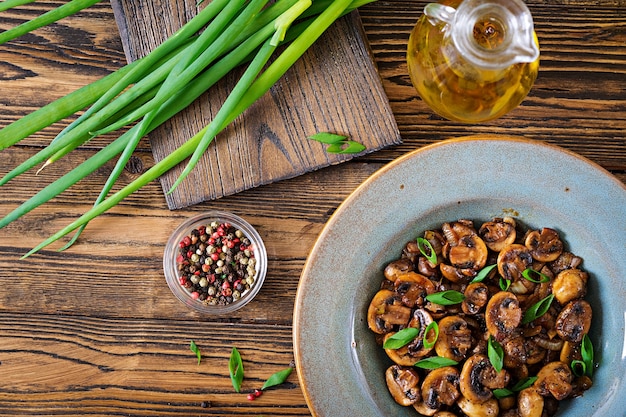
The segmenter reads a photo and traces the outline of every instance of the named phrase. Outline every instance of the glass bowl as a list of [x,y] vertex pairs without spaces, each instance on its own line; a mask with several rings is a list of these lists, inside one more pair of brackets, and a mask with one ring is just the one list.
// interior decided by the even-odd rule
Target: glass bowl
[[267,253],[262,238],[250,224],[234,214],[220,211],[209,211],[190,218],[181,224],[171,235],[164,250],[163,267],[167,283],[174,296],[184,304],[198,312],[217,315],[230,313],[241,308],[254,298],[263,284],[267,270]]

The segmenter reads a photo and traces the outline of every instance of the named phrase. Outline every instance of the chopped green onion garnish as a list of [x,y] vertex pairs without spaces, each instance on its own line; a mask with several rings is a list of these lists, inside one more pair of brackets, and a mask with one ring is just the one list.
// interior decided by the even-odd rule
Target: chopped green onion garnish
[[501,371],[503,367],[504,353],[502,347],[491,335],[488,340],[488,356],[491,363],[494,368],[497,372]]
[[498,264],[494,264],[485,267],[480,270],[479,273],[475,276],[471,282],[472,283],[482,282],[497,265]]
[[429,301],[436,304],[443,305],[452,305],[461,303],[465,298],[464,294],[458,291],[454,290],[446,290],[446,291],[430,294],[425,297]]
[[447,366],[453,366],[458,364],[458,362],[448,358],[437,356],[435,357],[429,357],[421,360],[414,364],[414,366],[420,368],[429,370],[436,369]]
[[414,327],[408,327],[399,331],[386,339],[383,345],[383,349],[398,349],[406,345],[412,341],[419,333],[419,329]]
[[421,254],[433,265],[437,265],[437,255],[434,249],[431,244],[427,239],[418,236],[417,240],[417,244]]
[[586,333],[583,337],[581,344],[581,356],[586,368],[585,373],[587,376],[592,377],[593,373],[593,369],[594,353],[593,346],[591,340]]
[[580,360],[573,360],[570,365],[572,371],[576,377],[581,377],[587,374],[587,366],[585,362]]
[[508,291],[508,288],[509,290],[511,284],[511,280],[505,279],[502,277],[500,277],[499,282],[499,286],[502,291]]
[[550,281],[550,278],[546,275],[540,272],[530,268],[527,268],[522,272],[522,276],[529,281],[535,283],[545,283]]
[[[433,321],[426,327],[423,338],[423,344],[424,348],[428,349],[432,348],[435,344],[438,338],[439,334],[439,328],[437,322]],[[435,334],[433,340],[428,340],[428,335],[430,332],[430,330],[433,330]]]
[[529,323],[540,317],[546,313],[549,309],[554,298],[554,294],[550,294],[538,302],[533,305],[523,314],[522,321],[523,324]]

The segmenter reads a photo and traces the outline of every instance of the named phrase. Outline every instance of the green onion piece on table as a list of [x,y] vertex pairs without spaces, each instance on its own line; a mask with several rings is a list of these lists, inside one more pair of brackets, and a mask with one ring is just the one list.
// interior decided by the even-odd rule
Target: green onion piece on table
[[229,372],[232,384],[236,392],[240,392],[243,381],[244,375],[244,369],[242,360],[239,351],[233,346],[231,353],[228,366],[229,368]]

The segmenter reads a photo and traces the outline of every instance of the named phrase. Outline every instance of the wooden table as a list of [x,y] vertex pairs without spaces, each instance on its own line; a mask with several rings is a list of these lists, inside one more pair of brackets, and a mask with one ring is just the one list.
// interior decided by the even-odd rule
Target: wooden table
[[[426,2],[393,0],[376,2],[360,10],[372,51],[404,140],[403,144],[330,168],[182,210],[168,211],[160,185],[154,182],[90,224],[79,243],[64,253],[48,249],[22,262],[18,257],[89,208],[113,165],[100,170],[70,190],[0,231],[0,415],[111,416],[233,416],[237,415],[292,416],[310,415],[295,372],[281,388],[269,391],[253,402],[245,397],[273,373],[288,366],[293,359],[292,330],[293,305],[300,274],[311,246],[334,210],[368,176],[392,160],[412,150],[446,138],[479,133],[515,134],[560,145],[595,161],[626,183],[626,3],[622,0],[529,0],[542,50],[541,70],[537,81],[525,103],[501,119],[480,125],[463,125],[442,120],[427,109],[411,87],[404,59],[408,35]],[[172,296],[162,275],[163,246],[174,227],[190,215],[212,209],[228,210],[247,218],[265,238],[269,256],[268,279],[255,301],[229,317],[207,318],[187,310]],[[47,103],[124,65],[124,56],[109,2],[103,2],[76,16],[0,47],[0,123],[1,127]],[[30,172],[0,189],[0,215],[4,215],[37,190],[41,179]],[[0,173],[4,173],[52,138],[58,127],[37,134],[23,144],[0,153]],[[234,393],[229,376],[228,359],[233,345],[241,352],[245,368],[244,393]],[[152,154],[145,140],[120,181],[125,184],[152,164]],[[82,149],[74,160],[55,163],[42,175],[55,177],[67,171],[76,159],[89,157],[103,142],[99,139]],[[27,7],[25,13],[0,14],[3,28],[59,2],[43,1]],[[200,365],[188,347],[193,339],[203,353]]]

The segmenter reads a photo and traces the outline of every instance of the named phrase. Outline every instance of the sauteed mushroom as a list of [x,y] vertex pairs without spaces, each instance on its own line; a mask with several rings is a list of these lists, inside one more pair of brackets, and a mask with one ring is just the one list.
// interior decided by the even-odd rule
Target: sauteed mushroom
[[422,385],[422,399],[424,403],[428,408],[436,410],[440,409],[442,405],[452,405],[456,402],[460,395],[458,390],[459,384],[459,373],[456,368],[449,366],[432,370],[425,378]]
[[590,304],[584,300],[575,300],[568,303],[559,314],[556,321],[556,331],[560,337],[564,340],[577,343],[581,341],[584,335],[588,333],[591,325],[592,311]]
[[384,270],[384,274],[385,278],[392,282],[394,282],[398,276],[405,274],[414,270],[414,264],[407,258],[401,258],[391,262],[386,266]]
[[464,313],[470,315],[478,314],[487,303],[489,298],[489,290],[487,286],[480,282],[472,283],[465,288],[464,295],[465,299],[463,301],[461,307]]
[[564,305],[570,301],[584,297],[586,293],[586,288],[588,277],[587,273],[578,269],[568,269],[560,272],[556,277],[552,285],[552,291],[555,295],[555,299],[562,305]]
[[499,388],[503,388],[508,384],[510,377],[507,371],[503,370],[499,372],[496,371],[486,355],[482,354],[475,354],[468,358],[463,365],[460,376],[459,385],[463,397],[474,403],[481,403],[493,397],[492,389]]
[[517,235],[516,232],[516,223],[514,219],[510,217],[506,217],[504,218],[496,218],[491,221],[483,223],[483,225],[479,228],[478,233],[489,249],[495,252],[499,252],[506,247],[514,243]]
[[549,228],[544,228],[540,231],[536,230],[527,234],[525,241],[525,245],[530,251],[531,256],[536,260],[540,262],[550,262],[556,260],[561,254],[563,250],[563,243],[560,238],[558,233],[554,230]]
[[428,278],[420,274],[411,271],[397,276],[394,285],[396,294],[400,296],[403,304],[408,307],[412,308],[418,306],[422,306],[425,302],[425,297],[429,294],[435,293],[436,289],[435,284]]
[[512,291],[519,293],[525,293],[529,291],[534,284],[527,280],[523,279],[522,275],[523,271],[532,265],[533,259],[528,248],[520,244],[513,244],[506,247],[498,254],[497,263],[498,272],[504,279],[510,281]]
[[501,291],[494,295],[488,302],[485,313],[485,319],[487,328],[490,334],[498,341],[502,341],[518,327],[521,321],[522,316],[522,312],[516,295],[510,292]]
[[543,413],[544,409],[544,399],[538,392],[536,388],[532,387],[522,390],[518,395],[518,412],[520,417],[541,417]]
[[573,376],[568,365],[559,361],[555,361],[547,364],[541,369],[537,375],[537,379],[534,384],[534,386],[540,395],[545,396],[551,395],[558,400],[562,400],[568,397],[572,390],[572,384]]
[[411,309],[403,305],[399,297],[392,290],[380,290],[375,295],[372,300],[368,309],[368,326],[374,332],[380,334],[388,333],[398,326],[406,326],[410,319],[411,315]]
[[581,258],[569,252],[564,251],[556,260],[550,263],[551,268],[555,275],[564,270],[568,269],[577,268],[582,262]]
[[399,404],[405,406],[410,406],[420,400],[421,396],[421,392],[419,384],[419,376],[416,370],[411,367],[403,367],[396,365],[392,365],[387,370],[385,374],[387,386],[395,401]]
[[485,266],[487,259],[488,251],[484,241],[477,234],[471,234],[460,238],[456,244],[450,248],[448,258],[451,264],[457,268],[479,270]]
[[472,333],[468,326],[466,321],[461,317],[457,315],[455,316],[448,316],[441,319],[438,324],[439,328],[439,336],[435,345],[435,350],[438,356],[448,358],[458,362],[464,359],[472,346]]

